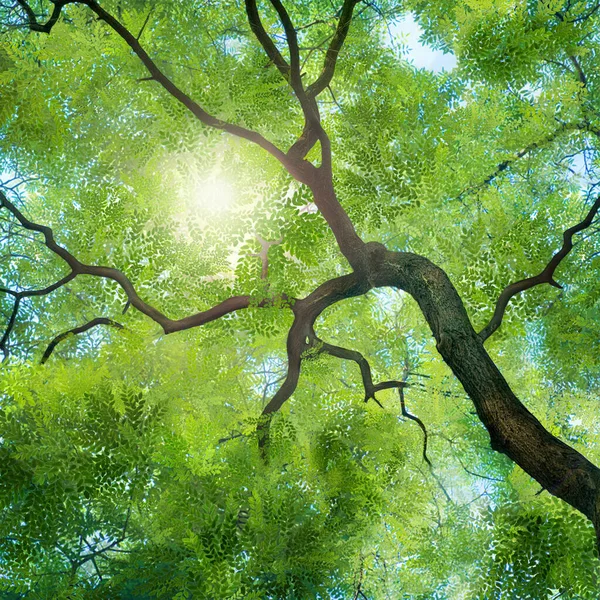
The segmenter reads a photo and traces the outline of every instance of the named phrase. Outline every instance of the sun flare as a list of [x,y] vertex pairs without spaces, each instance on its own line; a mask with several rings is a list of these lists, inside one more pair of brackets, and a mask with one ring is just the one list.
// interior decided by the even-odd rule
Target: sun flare
[[196,187],[194,193],[194,197],[196,204],[202,209],[214,213],[220,213],[225,212],[232,208],[235,196],[233,187],[230,182],[218,177],[200,182]]

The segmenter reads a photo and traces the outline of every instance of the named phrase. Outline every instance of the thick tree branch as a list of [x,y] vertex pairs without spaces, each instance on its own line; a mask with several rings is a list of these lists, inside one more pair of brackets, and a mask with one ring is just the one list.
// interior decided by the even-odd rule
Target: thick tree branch
[[257,424],[257,433],[259,453],[264,462],[268,462],[269,457],[268,453],[270,428],[272,417],[292,395],[297,387],[301,370],[302,354],[309,346],[308,337],[302,335],[303,323],[296,317],[287,337],[287,352],[288,358],[287,373],[283,382],[273,397],[264,408]]
[[[271,38],[263,26],[258,9],[256,0],[245,0],[245,4],[246,12],[249,24],[252,31],[271,61],[281,73],[286,81],[292,85],[291,68],[285,59],[281,54]],[[288,44],[291,42],[288,39]]]
[[331,305],[344,299],[364,294],[369,288],[369,284],[360,280],[354,273],[327,281],[321,285],[307,297],[296,301],[292,306],[294,314],[294,321],[288,333],[287,342],[287,373],[283,383],[276,393],[263,410],[257,426],[258,445],[263,460],[268,461],[268,448],[270,424],[272,417],[294,393],[297,387],[304,353],[314,347],[316,337],[314,333],[314,324],[319,315]]
[[381,268],[373,270],[372,281],[377,287],[390,286],[404,290],[416,300],[434,335],[438,351],[459,380],[472,401],[479,417],[489,433],[492,448],[506,455],[552,494],[565,501],[588,517],[594,524],[600,544],[600,469],[578,452],[548,432],[513,393],[508,384],[484,348],[482,340],[473,329],[462,301],[444,271],[425,258],[414,254],[384,251],[380,257],[374,256]]
[[275,9],[283,26],[290,55],[290,82],[294,90],[304,90],[301,79],[300,64],[300,53],[298,43],[297,34],[290,17],[281,0],[269,0]]
[[[492,448],[506,455],[551,493],[565,501],[588,517],[594,523],[600,544],[600,470],[581,454],[548,432],[514,394],[483,346],[483,342],[473,329],[462,301],[444,271],[425,258],[411,253],[391,252],[380,245],[367,245],[368,279],[355,273],[326,282],[311,294],[294,305],[295,319],[288,341],[288,355],[301,358],[302,351],[310,348],[310,337],[315,320],[329,306],[344,299],[364,294],[372,287],[393,287],[406,291],[416,300],[428,323],[436,340],[438,350],[459,380],[474,404],[477,414],[489,433]],[[272,415],[291,395],[296,388],[300,364],[291,362],[292,367],[286,388],[277,394],[266,410],[259,441],[263,451],[268,435],[268,424]]]
[[318,179],[311,185],[314,201],[317,207],[329,226],[342,253],[354,270],[364,276],[368,269],[368,250],[374,244],[366,244],[357,233],[353,223],[337,198],[332,181],[331,172],[320,171]]
[[306,121],[301,136],[290,148],[287,153],[290,160],[301,161],[320,139],[322,146],[322,163],[328,163],[330,150],[327,136],[320,123],[320,117],[318,105],[314,96],[310,96],[305,91],[301,76],[300,51],[298,44],[297,32],[286,9],[280,0],[269,0],[277,13],[284,28],[286,39],[290,54],[290,64],[287,63],[264,28],[258,10],[256,0],[245,0],[248,21],[253,32],[269,58],[275,65],[292,88],[301,106]]
[[[284,28],[286,39],[290,54],[290,63],[288,64],[265,29],[260,18],[256,0],[245,0],[246,11],[249,23],[252,31],[269,58],[278,69],[293,90],[301,106],[306,122],[306,127],[319,130],[319,114],[318,107],[314,99],[307,96],[302,82],[300,70],[300,55],[296,31],[288,13],[280,0],[269,0],[275,9]],[[288,155],[296,159],[300,159],[304,157],[296,154]]]
[[[306,97],[311,105],[315,107],[318,117],[318,108],[315,100],[321,92],[328,87],[333,78],[338,58],[348,33],[352,19],[354,8],[362,0],[344,0],[337,26],[325,55],[323,69],[318,77],[306,90]],[[303,158],[310,151],[317,141],[321,141],[322,166],[326,171],[331,171],[331,150],[329,138],[318,122],[313,122],[307,119],[307,123],[300,137],[288,151],[288,156]]]
[[573,248],[573,236],[589,227],[600,209],[600,196],[599,196],[583,221],[565,231],[563,235],[563,244],[560,250],[556,252],[547,265],[538,275],[518,281],[507,286],[500,295],[497,301],[494,313],[490,321],[479,334],[480,340],[485,341],[500,327],[504,314],[509,302],[513,296],[538,285],[546,283],[558,288],[563,289],[554,279],[554,274],[561,262]]
[[587,87],[587,78],[584,71],[577,57],[573,55],[569,55],[569,59],[574,67],[577,73],[578,78],[583,87]]
[[111,319],[99,317],[100,318],[95,318],[81,326],[73,328],[58,335],[52,340],[46,349],[40,361],[41,364],[46,363],[55,349],[57,345],[69,337],[83,333],[99,325],[105,325],[119,329],[123,329],[123,325]]

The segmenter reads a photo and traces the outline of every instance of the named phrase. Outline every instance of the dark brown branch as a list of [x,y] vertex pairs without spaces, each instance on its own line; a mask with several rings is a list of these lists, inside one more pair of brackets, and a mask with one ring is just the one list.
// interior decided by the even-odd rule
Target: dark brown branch
[[287,153],[288,156],[293,159],[303,159],[315,145],[319,139],[319,135],[315,129],[311,124],[306,123],[300,136],[289,149]]
[[297,34],[290,17],[281,0],[269,0],[275,9],[283,26],[290,55],[290,62],[289,66],[290,72],[290,81],[292,88],[296,91],[300,90],[303,94],[303,85],[301,80],[300,63],[300,53],[298,43]]
[[55,0],[53,10],[47,22],[44,24],[39,23],[35,14],[29,3],[24,0],[17,0],[17,2],[23,9],[28,19],[28,27],[33,31],[45,33],[49,34],[51,30],[58,20],[60,16],[63,7],[67,4],[71,2],[71,0],[64,1],[60,0]]
[[[43,289],[35,290],[28,290],[16,291],[4,288],[0,288],[0,292],[3,292],[13,296],[15,300],[12,311],[10,316],[4,333],[0,341],[0,349],[3,353],[5,362],[8,358],[8,343],[11,333],[14,328],[20,307],[21,299],[29,297],[37,297],[49,294],[59,288],[65,285],[76,277],[76,273],[72,271],[70,273],[59,280]],[[2,194],[0,190],[0,209],[3,205]]]
[[374,396],[377,391],[405,386],[405,381],[387,381],[376,384],[373,383],[369,364],[360,353],[324,343],[315,336],[314,329],[315,321],[326,308],[345,299],[365,294],[371,287],[370,283],[353,273],[323,283],[307,297],[296,301],[292,307],[295,318],[288,334],[287,343],[288,368],[284,382],[263,410],[257,428],[259,450],[264,461],[268,461],[268,446],[270,425],[272,417],[294,393],[298,384],[302,361],[306,351],[313,349],[318,353],[326,352],[338,357],[357,362],[361,370],[365,392],[365,401],[371,398],[381,406]]
[[465,466],[463,462],[457,454],[453,455],[456,457],[459,463],[465,472],[470,475],[476,477],[488,480],[490,481],[503,483],[506,480],[498,478],[485,475],[472,471]]
[[80,267],[81,263],[66,250],[58,245],[55,241],[51,228],[43,225],[36,224],[26,218],[12,202],[10,202],[2,190],[0,190],[0,208],[4,208],[8,209],[24,228],[30,231],[34,231],[43,234],[44,238],[44,243],[49,249],[60,257],[75,271]]
[[301,135],[286,153],[290,159],[302,160],[319,140],[322,146],[322,164],[330,170],[330,144],[327,136],[320,124],[320,117],[316,98],[329,84],[333,77],[338,56],[348,33],[354,8],[360,0],[345,0],[336,29],[326,53],[323,69],[317,80],[305,91],[301,77],[300,50],[298,45],[297,32],[281,0],[270,0],[278,15],[283,26],[290,54],[290,63],[288,64],[275,45],[262,24],[255,0],[245,0],[246,10],[251,28],[267,55],[293,89],[301,105],[305,118],[305,125]]
[[[23,295],[42,295],[50,292],[80,275],[89,275],[109,279],[118,283],[125,293],[130,304],[160,325],[167,334],[200,326],[238,310],[246,309],[251,306],[251,296],[235,296],[227,299],[207,310],[176,320],[171,319],[158,310],[141,299],[137,293],[134,286],[125,274],[117,269],[110,267],[89,265],[82,263],[69,252],[55,242],[52,228],[34,223],[25,217],[14,204],[12,204],[0,189],[0,206],[8,209],[25,229],[42,233],[44,237],[46,246],[65,261],[71,267],[72,272],[60,281],[43,290],[28,292],[18,292]],[[258,303],[258,307],[270,306],[280,300],[287,301],[287,298],[280,297],[271,299],[266,299]]]
[[290,64],[285,60],[264,28],[258,10],[256,0],[246,0],[245,3],[247,16],[251,29],[267,55],[293,90],[301,106],[305,120],[305,126],[300,137],[286,153],[291,161],[302,161],[306,155],[319,139],[323,138],[322,143],[327,146],[325,133],[320,124],[319,110],[315,98],[306,94],[301,77],[300,54],[296,30],[281,0],[269,0],[275,9],[284,28],[286,39],[290,54]]
[[263,25],[259,14],[256,0],[245,0],[245,4],[246,12],[249,24],[252,31],[271,61],[281,73],[286,81],[292,85],[291,68],[285,59],[281,54],[271,38],[268,34]]
[[[283,26],[290,55],[290,64],[286,61],[263,26],[258,10],[256,0],[245,0],[246,11],[249,23],[252,31],[271,61],[278,69],[293,90],[301,106],[305,119],[307,128],[318,131],[320,127],[319,122],[320,118],[317,104],[314,98],[307,96],[301,79],[300,62],[300,53],[296,31],[290,17],[281,0],[270,0]],[[287,153],[293,158],[302,159],[306,153],[301,156],[297,153]]]
[[245,434],[240,432],[235,432],[237,433],[233,433],[227,437],[221,438],[218,440],[217,444],[223,444],[229,441],[243,437],[245,437]]
[[306,99],[309,104],[316,112],[317,118],[314,122],[307,118],[306,124],[301,136],[288,151],[288,156],[295,158],[304,158],[317,142],[321,142],[322,165],[326,171],[331,171],[331,151],[329,138],[320,125],[318,117],[318,108],[315,101],[318,95],[329,86],[333,78],[339,54],[346,39],[352,19],[355,7],[361,0],[344,0],[337,26],[325,55],[323,69],[318,77],[306,90]]
[[[87,6],[122,38],[140,59],[154,80],[195,115],[205,125],[222,130],[255,143],[276,157],[295,179],[310,186],[315,196],[315,202],[335,234],[338,245],[354,269],[360,270],[358,251],[364,246],[347,215],[334,195],[332,182],[330,141],[319,123],[314,96],[308,96],[308,104],[302,88],[295,89],[296,95],[303,106],[306,122],[306,143],[300,144],[300,153],[293,152],[288,156],[258,133],[220,120],[212,116],[174,84],[158,67],[131,32],[93,0],[70,0],[64,3],[79,3]],[[283,74],[289,72],[289,67],[262,26],[255,0],[246,0],[246,7],[251,26],[265,50]],[[332,55],[336,57],[346,36],[354,6],[358,0],[346,0],[338,24],[338,30],[328,52],[323,80],[327,86],[335,69],[335,60],[331,60]],[[319,170],[302,158],[317,138],[321,141],[322,164]],[[117,280],[123,286],[125,282],[114,270],[99,272],[97,267],[95,274]],[[132,304],[144,312],[143,304],[138,300],[138,307],[131,296]],[[162,318],[158,312],[144,313],[153,318]]]
[[[333,233],[340,250],[354,270],[364,276],[367,270],[368,255],[371,249],[375,250],[379,246],[375,242],[366,244],[357,233],[353,223],[337,198],[333,184],[331,170],[320,170],[318,179],[311,186],[314,202]],[[322,150],[325,159],[329,155],[328,164],[330,168],[330,155],[328,146]],[[322,168],[326,166],[324,162]]]
[[314,98],[320,94],[324,89],[328,87],[333,77],[338,57],[348,33],[352,19],[354,8],[361,0],[344,0],[340,16],[335,33],[329,46],[326,54],[322,71],[317,80],[310,85],[307,89],[307,96]]
[[406,408],[405,402],[404,391],[402,386],[398,386],[399,398],[400,396],[401,411],[402,415],[407,418],[416,422],[421,429],[423,433],[423,449],[422,453],[423,459],[429,466],[431,469],[432,464],[427,455],[428,433],[426,428],[424,424],[420,418],[408,412]]
[[600,8],[600,3],[598,3],[595,5],[586,13],[568,21],[570,23],[576,23],[584,21],[588,19],[594,15]]
[[500,326],[506,309],[511,298],[517,294],[541,284],[547,283],[557,288],[562,289],[561,285],[554,280],[554,273],[561,262],[569,253],[573,247],[573,236],[589,227],[600,209],[600,196],[599,196],[583,221],[565,231],[563,235],[563,244],[561,248],[552,258],[544,269],[538,275],[524,279],[509,285],[503,290],[497,301],[494,313],[490,321],[478,335],[483,342],[490,337]]
[[424,257],[409,253],[386,251],[379,261],[380,269],[373,272],[372,281],[376,287],[391,286],[404,290],[416,300],[435,337],[437,350],[459,380],[472,401],[479,418],[488,431],[492,448],[506,455],[552,494],[560,498],[587,516],[595,526],[600,547],[600,469],[575,450],[550,433],[516,396],[485,349],[481,339],[473,329],[461,298],[443,270]]
[[154,7],[151,7],[141,28],[136,38],[139,41],[149,21],[150,17],[152,13],[152,8]]
[[9,353],[7,344],[11,333],[14,327],[18,313],[20,305],[20,298],[16,298],[9,319],[7,326],[2,338],[0,340],[0,349],[3,353],[3,362],[7,361],[9,357]]
[[383,408],[381,404],[375,396],[376,392],[387,389],[400,388],[407,386],[406,382],[397,380],[380,382],[381,383],[374,384],[370,365],[366,358],[359,352],[330,344],[316,338],[315,340],[319,352],[323,352],[340,359],[353,361],[359,366],[361,373],[365,395],[364,401],[367,402],[371,399]]
[[577,73],[579,80],[583,87],[587,87],[587,78],[579,61],[576,56],[570,54],[569,59],[573,65]]
[[291,307],[295,316],[294,321],[288,333],[287,342],[287,373],[281,386],[263,410],[257,428],[258,444],[260,453],[263,460],[268,461],[268,448],[270,424],[273,414],[280,410],[284,403],[291,398],[297,387],[304,353],[315,346],[316,337],[314,333],[314,324],[319,315],[327,308],[333,304],[342,300],[364,294],[369,289],[369,285],[362,281],[354,273],[330,280],[322,284],[307,297],[296,301]]
[[[223,121],[206,112],[200,105],[186,94],[165,75],[141,45],[138,39],[121,23],[94,0],[63,0],[55,4],[54,12],[57,19],[62,8],[68,4],[83,4],[89,7],[99,19],[103,21],[121,37],[130,48],[139,58],[150,74],[151,78],[158,83],[174,98],[187,108],[200,122],[209,127],[221,130],[233,135],[247,140],[258,145],[277,159],[291,175],[300,181],[306,181],[306,171],[310,169],[311,165],[291,159],[271,142],[258,133],[240,126]],[[48,27],[49,22],[45,25],[48,33],[55,21]],[[40,30],[30,24],[30,28],[36,31]]]
[[99,317],[100,318],[95,318],[81,326],[73,328],[58,335],[50,342],[41,359],[40,363],[43,364],[47,362],[57,345],[69,337],[83,333],[99,325],[107,325],[119,329],[123,329],[123,325],[111,319]]
[[[481,338],[474,331],[463,303],[445,272],[426,258],[412,253],[390,252],[380,244],[364,244],[357,235],[350,220],[335,197],[328,164],[317,172],[327,175],[318,179],[314,167],[303,162],[290,161],[273,146],[268,146],[270,152],[280,160],[296,178],[309,183],[315,195],[315,201],[334,233],[342,251],[354,269],[354,273],[329,281],[293,306],[295,317],[288,339],[289,370],[284,384],[286,391],[276,395],[266,408],[266,416],[270,417],[291,394],[297,383],[302,352],[309,347],[309,335],[315,320],[324,309],[343,299],[364,294],[373,287],[392,287],[404,290],[416,300],[435,338],[438,351],[461,383],[472,401],[479,417],[489,433],[492,448],[506,455],[550,492],[580,511],[594,523],[600,544],[600,470],[581,454],[551,434],[515,395],[484,347]],[[206,124],[232,132],[233,126],[224,124],[206,113],[172,84],[156,67],[129,32],[105,12],[92,0],[86,0],[85,4],[119,33],[142,60],[152,74],[152,69],[159,72],[161,85],[192,110]],[[113,269],[83,265],[70,256],[77,264],[79,273],[111,278],[125,286],[134,306],[141,306],[157,313],[139,300],[129,281],[122,283],[123,274]],[[347,31],[346,22],[340,17],[341,28],[326,58],[324,72],[313,85],[311,92],[316,93],[321,85],[326,86]],[[257,134],[243,130],[241,136],[249,139]],[[345,0],[344,9],[354,6],[356,0]],[[592,131],[588,124],[580,129]]]
[[292,395],[296,390],[300,375],[303,352],[309,348],[310,344],[308,335],[312,327],[304,315],[299,315],[294,306],[295,318],[287,337],[287,354],[288,358],[287,373],[283,382],[273,397],[264,408],[257,424],[257,434],[259,451],[263,461],[268,462],[268,452],[270,425],[273,416]]
[[128,30],[116,19],[93,0],[82,0],[83,4],[87,5],[95,14],[115,31],[128,45],[139,58],[155,80],[159,83],[176,99],[195,115],[201,122],[210,127],[222,130],[255,143],[266,150],[281,162],[291,172],[295,170],[284,153],[258,133],[233,124],[228,123],[216,118],[208,113],[197,103],[188,96],[167,77],[150,57],[133,34]]

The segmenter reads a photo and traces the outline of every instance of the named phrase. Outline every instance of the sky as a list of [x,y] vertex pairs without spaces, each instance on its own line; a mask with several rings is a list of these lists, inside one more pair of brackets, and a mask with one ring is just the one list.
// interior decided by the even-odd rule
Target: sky
[[441,51],[435,50],[424,44],[419,41],[423,33],[422,29],[416,22],[410,12],[402,20],[395,23],[390,26],[390,31],[394,38],[395,43],[403,43],[407,48],[406,59],[418,68],[424,68],[436,72],[452,70],[456,65],[456,57],[452,54],[445,54]]

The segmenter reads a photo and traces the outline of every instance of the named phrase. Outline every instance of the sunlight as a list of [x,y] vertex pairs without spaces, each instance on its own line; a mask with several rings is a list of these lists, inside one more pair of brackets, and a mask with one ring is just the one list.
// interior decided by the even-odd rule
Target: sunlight
[[234,190],[232,185],[227,181],[217,176],[207,180],[198,183],[194,192],[194,200],[201,209],[214,213],[221,213],[227,211],[233,206],[234,200]]

